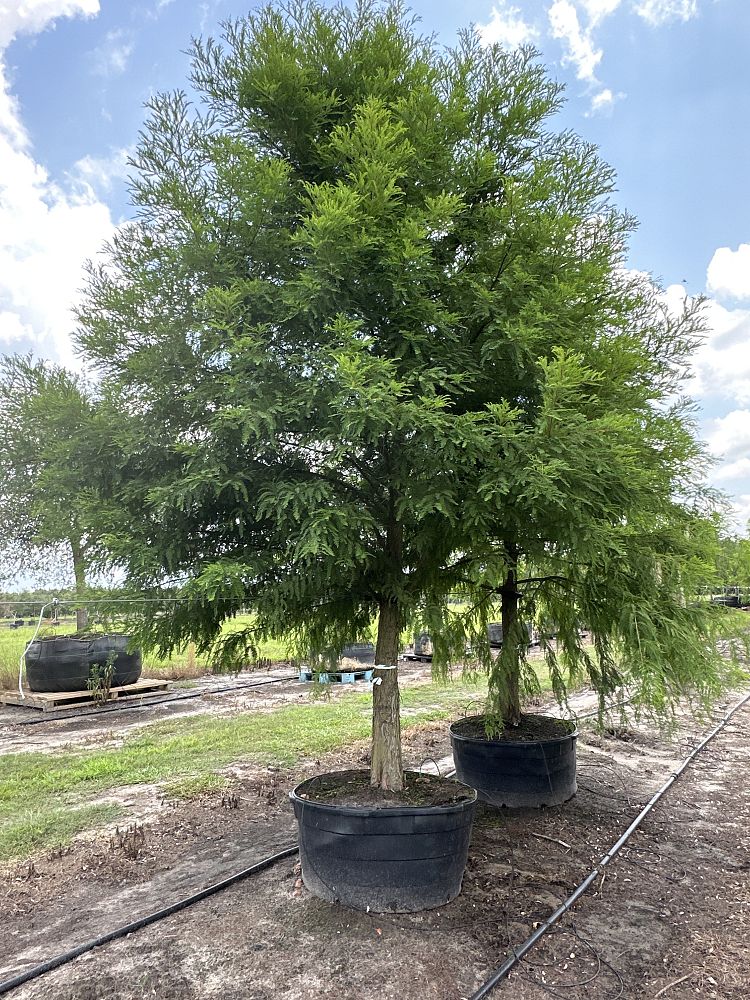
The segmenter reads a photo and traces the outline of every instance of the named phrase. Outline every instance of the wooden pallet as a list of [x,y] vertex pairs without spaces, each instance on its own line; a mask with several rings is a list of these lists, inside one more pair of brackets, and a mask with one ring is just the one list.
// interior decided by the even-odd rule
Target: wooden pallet
[[[0,692],[0,704],[11,705],[36,709],[44,712],[75,708],[96,703],[95,691],[55,692],[25,692],[25,698],[16,690]],[[164,692],[169,688],[169,680],[140,680],[132,684],[110,688],[108,703],[114,700],[123,700],[144,694]]]

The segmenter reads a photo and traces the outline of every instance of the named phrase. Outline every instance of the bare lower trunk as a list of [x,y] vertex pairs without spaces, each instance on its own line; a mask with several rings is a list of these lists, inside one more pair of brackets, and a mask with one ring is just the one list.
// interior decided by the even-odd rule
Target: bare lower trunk
[[[75,591],[77,599],[84,599],[86,588],[85,562],[82,543],[80,539],[70,539],[75,585]],[[86,630],[88,623],[88,613],[85,607],[78,607],[76,611],[76,631],[80,633]]]
[[383,601],[380,606],[376,655],[376,665],[373,677],[373,713],[371,785],[386,790],[399,791],[403,790],[403,773],[399,709],[400,703],[397,670],[400,618],[398,605]]
[[501,651],[496,662],[490,684],[490,695],[491,703],[506,726],[516,726],[520,723],[521,711],[519,674],[520,676],[520,657],[519,644],[522,640],[519,618],[519,595],[517,589],[517,565],[514,557],[508,567],[501,591],[501,617],[503,642]]

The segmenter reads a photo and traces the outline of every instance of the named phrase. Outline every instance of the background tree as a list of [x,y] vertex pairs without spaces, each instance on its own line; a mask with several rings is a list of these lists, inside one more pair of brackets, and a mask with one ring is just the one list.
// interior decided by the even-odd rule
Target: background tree
[[[96,527],[97,490],[111,472],[111,456],[106,456],[107,420],[99,411],[93,396],[81,378],[52,363],[16,355],[0,358],[0,557],[4,579],[14,582],[43,574],[56,585],[72,571],[77,599],[86,595],[87,574],[94,557],[98,539]],[[86,610],[77,608],[77,625],[80,630],[86,626]]]
[[[227,657],[261,637],[293,634],[300,651],[335,649],[377,624],[377,663],[396,665],[401,629],[418,621],[434,630],[436,668],[463,657],[467,642],[491,671],[489,712],[494,728],[518,721],[524,673],[523,620],[536,610],[554,619],[562,649],[546,648],[559,693],[567,677],[586,671],[602,695],[624,682],[647,702],[662,706],[690,685],[708,694],[722,673],[711,643],[711,609],[688,607],[692,573],[704,568],[709,534],[698,473],[702,458],[685,407],[672,401],[701,324],[698,303],[674,319],[662,310],[652,282],[623,269],[631,219],[609,203],[614,174],[580,137],[548,128],[562,95],[527,49],[510,54],[467,31],[450,51],[421,36],[402,6],[362,2],[354,9],[307,4],[266,8],[224,27],[224,42],[195,42],[191,78],[199,104],[178,93],[154,97],[133,164],[132,197],[138,217],[115,236],[105,264],[92,268],[79,337],[129,418],[123,486],[110,511],[113,553],[141,589],[182,581],[191,602],[143,622],[142,635],[165,650],[192,639],[205,648],[240,605],[255,609],[254,630],[224,640]],[[372,783],[395,789],[402,783],[394,669],[375,689]],[[502,656],[492,663],[485,629],[500,601],[505,635]],[[598,656],[591,657],[578,638],[582,623],[594,629]],[[458,591],[468,608],[450,610],[446,598]]]
[[738,596],[747,600],[750,589],[750,539],[736,535],[725,535],[720,539],[716,565],[716,583],[720,589],[737,588],[739,592]]

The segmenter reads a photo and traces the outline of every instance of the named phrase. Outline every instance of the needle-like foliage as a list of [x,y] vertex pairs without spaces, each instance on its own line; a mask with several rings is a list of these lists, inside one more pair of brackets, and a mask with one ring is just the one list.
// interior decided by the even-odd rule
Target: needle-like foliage
[[[79,338],[129,417],[123,424],[128,461],[110,517],[110,544],[134,584],[147,589],[178,582],[192,601],[145,623],[163,649],[194,639],[207,646],[238,607],[253,608],[254,632],[231,635],[227,656],[262,637],[293,633],[301,651],[336,649],[378,624],[377,661],[395,664],[401,630],[415,621],[432,628],[438,669],[463,657],[466,646],[492,670],[490,712],[497,725],[517,719],[523,668],[522,628],[531,614],[549,619],[561,641],[546,648],[560,695],[571,674],[586,672],[603,693],[624,682],[658,707],[690,685],[712,690],[719,679],[708,608],[692,606],[693,581],[704,572],[711,533],[701,472],[704,460],[679,389],[691,351],[702,332],[700,302],[670,316],[650,279],[625,269],[626,239],[634,223],[610,201],[615,177],[589,143],[552,127],[562,94],[530,51],[485,47],[470,30],[448,51],[422,35],[402,5],[363,1],[352,8],[304,3],[264,8],[225,26],[223,40],[193,43],[191,97],[179,92],[154,97],[133,163],[132,197],[138,217],[115,235],[104,264],[92,267]],[[491,661],[485,631],[500,605],[505,637],[501,657]],[[595,655],[578,641],[583,626],[594,631]],[[458,612],[446,602],[457,593],[466,604]]]

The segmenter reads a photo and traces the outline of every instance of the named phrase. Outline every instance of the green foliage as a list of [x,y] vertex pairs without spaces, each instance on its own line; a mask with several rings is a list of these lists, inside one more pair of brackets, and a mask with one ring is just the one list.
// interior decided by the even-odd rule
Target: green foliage
[[[378,657],[393,663],[399,631],[412,621],[432,631],[438,671],[464,659],[466,647],[491,671],[489,712],[497,719],[514,720],[525,670],[522,623],[533,617],[553,621],[560,641],[545,647],[557,694],[585,674],[604,696],[622,683],[659,710],[689,687],[710,695],[725,672],[714,650],[715,609],[689,605],[694,585],[712,559],[711,497],[701,477],[705,461],[680,391],[688,356],[703,332],[701,303],[687,301],[681,315],[668,314],[651,279],[624,268],[632,220],[609,202],[615,177],[590,145],[572,133],[550,131],[562,94],[528,49],[509,53],[466,31],[452,50],[421,36],[401,5],[362,2],[354,8],[306,3],[265,7],[226,25],[223,40],[194,43],[191,75],[199,106],[180,93],[155,96],[132,166],[136,220],[117,231],[104,264],[92,267],[79,335],[124,415],[119,438],[127,459],[109,507],[108,546],[134,586],[148,591],[183,581],[190,603],[143,620],[141,636],[164,652],[193,638],[200,653],[219,640],[228,662],[267,639],[291,633],[297,652],[324,651],[365,635],[379,614]],[[252,629],[221,639],[221,623],[244,605],[256,614]],[[500,603],[506,638],[500,658],[492,660],[485,631]],[[593,630],[596,656],[578,638],[582,626]],[[467,604],[459,613],[447,603],[453,594]]]
[[118,653],[111,649],[104,664],[94,664],[90,667],[87,688],[92,694],[93,701],[99,705],[104,705],[110,697],[115,660]]
[[71,570],[79,597],[85,593],[87,573],[97,554],[100,529],[98,525],[98,492],[112,477],[111,419],[82,379],[53,364],[15,355],[0,358],[0,544],[0,578],[14,582],[17,577],[44,574],[48,586],[71,582],[60,572],[61,566]]
[[742,604],[750,604],[750,539],[733,535],[720,538],[716,561],[716,578],[714,586],[717,593],[723,592],[724,588],[729,588],[738,595]]

